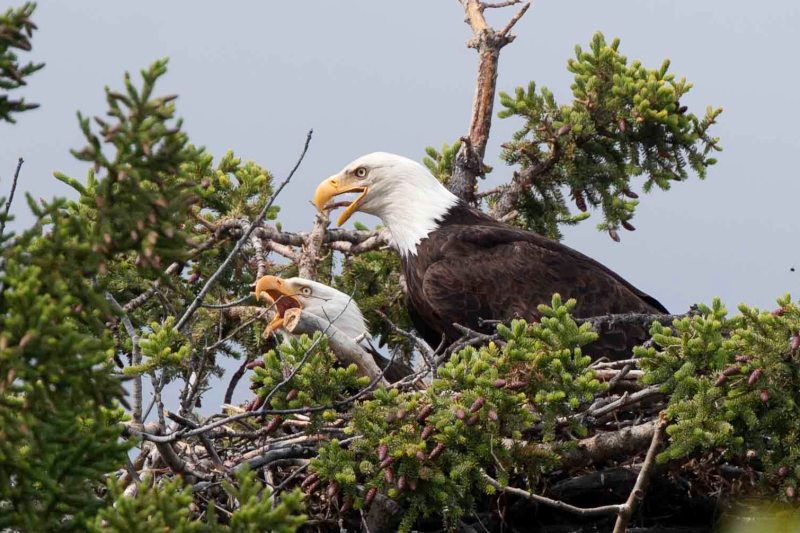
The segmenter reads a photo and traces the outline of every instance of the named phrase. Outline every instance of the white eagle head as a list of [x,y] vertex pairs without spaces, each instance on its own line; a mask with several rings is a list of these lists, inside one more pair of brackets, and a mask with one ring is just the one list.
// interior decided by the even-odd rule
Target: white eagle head
[[300,308],[304,311],[312,314],[323,320],[331,323],[344,334],[352,339],[360,338],[361,336],[370,337],[365,320],[357,304],[349,295],[321,283],[299,277],[283,279],[275,276],[264,276],[258,280],[254,291],[257,299],[275,307],[276,315],[267,328],[267,332],[279,329],[283,324],[284,315],[287,310],[294,308]]
[[357,197],[348,205],[337,221],[341,226],[356,210],[378,216],[391,232],[393,240],[402,255],[415,254],[416,245],[432,231],[438,227],[438,222],[459,199],[451,193],[420,163],[399,155],[381,152],[375,152],[361,157],[348,164],[337,174],[322,182],[316,190],[314,201],[319,210],[324,210],[334,196],[349,193],[358,193]]

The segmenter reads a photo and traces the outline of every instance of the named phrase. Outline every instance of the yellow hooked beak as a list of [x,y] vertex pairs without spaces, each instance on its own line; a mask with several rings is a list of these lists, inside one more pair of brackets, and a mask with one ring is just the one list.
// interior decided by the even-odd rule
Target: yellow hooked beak
[[284,314],[288,309],[295,308],[303,308],[301,302],[294,297],[295,293],[294,289],[285,281],[275,276],[268,275],[261,278],[257,281],[254,292],[257,300],[263,300],[270,306],[274,305],[276,309],[275,316],[264,331],[262,336],[267,337],[274,331],[282,327],[284,322]]
[[336,224],[340,226],[346,222],[358,208],[358,206],[368,192],[368,187],[353,183],[353,179],[347,175],[338,174],[331,177],[324,181],[317,187],[314,198],[314,202],[319,211],[323,211],[330,202],[332,198],[338,195],[351,192],[360,192],[359,196],[347,206],[338,219]]

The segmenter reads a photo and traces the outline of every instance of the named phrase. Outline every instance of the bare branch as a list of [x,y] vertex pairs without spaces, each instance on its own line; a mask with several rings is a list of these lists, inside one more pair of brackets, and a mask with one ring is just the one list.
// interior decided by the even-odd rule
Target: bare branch
[[489,214],[496,219],[502,219],[508,214],[515,209],[524,193],[532,187],[538,177],[550,171],[560,159],[561,155],[560,145],[554,140],[550,144],[551,150],[550,154],[544,162],[537,161],[527,167],[513,173],[511,183],[503,187],[497,198],[496,202],[489,210]]
[[561,463],[564,468],[579,468],[594,464],[601,464],[613,459],[628,456],[644,449],[653,437],[657,423],[652,421],[620,429],[616,431],[600,432],[591,437],[579,440],[574,448],[561,452]]
[[274,252],[296,263],[300,259],[300,255],[295,249],[290,246],[279,243],[271,240],[263,241],[269,250]]
[[390,241],[387,230],[383,230],[375,233],[361,242],[356,244],[346,241],[334,241],[329,244],[331,249],[347,254],[359,254],[388,246]]
[[291,180],[304,158],[312,137],[313,130],[309,130],[301,155],[293,168],[289,174],[275,191],[253,221],[239,239],[233,249],[208,280],[176,324],[175,329],[179,331],[186,325],[189,319],[201,304],[203,300],[217,280],[238,254],[248,240],[255,229],[264,219],[269,209],[273,204],[279,194]]
[[590,508],[582,508],[571,505],[559,500],[555,500],[513,487],[503,486],[496,480],[481,470],[482,478],[493,487],[503,492],[520,496],[536,503],[585,517],[594,516],[619,514],[624,506],[620,505],[612,505]]
[[676,315],[664,314],[630,313],[623,313],[621,314],[611,314],[600,316],[584,318],[576,318],[575,321],[579,324],[587,322],[591,324],[596,329],[619,326],[636,325],[644,327],[648,327],[654,322],[658,322],[664,325],[668,325],[675,321],[686,317],[689,314],[680,314]]
[[[139,337],[136,330],[127,314],[110,292],[105,292],[105,299],[110,303],[113,310],[117,313],[121,320],[132,343],[132,365],[136,366],[141,364],[141,353],[139,345]],[[142,376],[137,374],[133,379],[133,406],[132,413],[133,423],[141,426],[143,422],[142,415]]]
[[[206,479],[206,476],[197,472],[189,467],[189,466],[177,453],[170,442],[160,442],[156,441],[155,445],[161,457],[170,469],[177,474],[187,473],[199,479]],[[150,423],[145,426],[146,430],[151,433],[159,433],[158,423]]]
[[267,271],[267,264],[263,241],[256,236],[251,234],[250,241],[254,251],[257,268],[256,279],[258,279],[266,275]]
[[266,466],[275,461],[290,458],[296,458],[307,459],[316,456],[316,447],[312,444],[302,444],[295,443],[276,448],[270,449],[261,455],[252,459],[240,462],[235,468],[236,471],[242,470],[246,468],[253,469],[257,469]]
[[24,161],[21,156],[18,161],[14,175],[11,188],[8,199],[6,201],[3,214],[0,218],[0,238],[2,238],[10,210],[10,207],[13,201],[14,196],[18,181],[20,171]]
[[488,196],[491,196],[499,193],[503,190],[503,186],[499,186],[488,190],[476,193],[476,199],[480,200]]
[[658,385],[653,385],[629,395],[625,394],[617,400],[597,409],[588,411],[577,416],[589,416],[597,418],[612,412],[624,406],[628,406],[662,394]]
[[469,203],[475,204],[475,190],[477,176],[483,173],[483,160],[490,131],[498,68],[500,50],[515,38],[509,32],[530,6],[529,2],[517,13],[501,31],[497,32],[487,24],[483,12],[488,7],[504,7],[516,4],[518,2],[502,2],[498,4],[485,4],[477,0],[460,0],[465,12],[465,20],[472,29],[473,36],[466,45],[477,50],[479,57],[478,73],[468,136],[462,138],[462,144],[456,157],[453,173],[447,187],[460,198]]
[[509,33],[513,27],[521,18],[531,6],[531,2],[528,2],[513,16],[507,24],[498,34],[499,35],[508,38],[509,42],[515,38]]
[[627,526],[635,508],[636,503],[642,500],[648,484],[655,463],[656,453],[661,443],[666,426],[666,419],[662,417],[658,422],[653,435],[651,443],[635,484],[626,502],[621,509],[614,527],[614,533],[623,533],[627,530]]
[[523,0],[509,0],[501,2],[493,3],[482,3],[481,8],[482,10],[496,8],[502,8],[512,6],[520,3]]
[[302,247],[297,262],[298,272],[299,276],[308,279],[316,279],[319,262],[321,261],[321,251],[325,233],[329,223],[328,210],[316,214],[312,230],[309,234]]
[[[387,234],[386,230],[376,231],[350,230],[335,228],[330,228],[326,230],[323,239],[323,243],[327,244],[342,241],[354,244],[359,244],[375,236],[381,236],[385,238]],[[255,233],[261,238],[273,241],[282,244],[299,247],[303,246],[310,233],[304,232],[298,232],[294,233],[290,232],[278,231],[275,227],[268,225],[261,225],[255,229]],[[219,227],[242,227],[246,221],[239,219],[227,219],[218,223]]]
[[412,341],[420,353],[428,368],[434,377],[436,377],[436,370],[435,353],[428,343],[418,336],[410,332],[400,328],[390,320],[388,316],[380,310],[376,310],[376,312],[390,327],[394,332]]
[[643,375],[643,371],[639,370],[633,370],[634,363],[629,363],[619,370],[603,368],[595,370],[594,374],[597,379],[601,381],[607,381],[609,385],[609,388],[613,388],[614,385],[623,379],[634,380],[640,379]]
[[[222,466],[223,463],[209,438],[205,434],[201,434],[199,437],[203,445],[209,453],[209,457],[211,457],[213,463],[218,466]],[[198,424],[191,420],[174,413],[164,410],[167,417],[181,425],[187,427],[194,429],[198,427]]]
[[232,402],[232,397],[236,387],[243,376],[247,368],[247,366],[251,361],[246,358],[239,367],[233,374],[230,379],[225,393],[224,399],[224,403],[228,404]]
[[228,309],[240,306],[249,300],[253,298],[253,294],[247,294],[234,301],[220,304],[207,304],[205,303],[201,305],[203,308],[216,309]]

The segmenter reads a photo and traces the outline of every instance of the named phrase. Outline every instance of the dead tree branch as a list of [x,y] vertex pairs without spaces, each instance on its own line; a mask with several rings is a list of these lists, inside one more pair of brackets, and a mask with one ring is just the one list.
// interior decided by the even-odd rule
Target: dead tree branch
[[559,500],[555,500],[539,495],[517,488],[505,486],[501,485],[497,480],[489,476],[485,472],[481,471],[482,476],[485,481],[498,490],[510,494],[520,496],[533,502],[581,516],[585,517],[596,516],[619,514],[623,506],[621,505],[609,505],[591,508],[582,508],[571,505]]
[[626,502],[622,507],[619,513],[613,532],[616,533],[623,533],[627,530],[627,526],[635,508],[636,503],[643,500],[655,462],[656,454],[661,443],[667,423],[665,419],[661,418],[657,424],[646,456],[641,468],[635,484]]
[[[112,308],[119,316],[131,341],[132,349],[131,364],[136,366],[141,364],[141,353],[139,343],[139,337],[136,329],[127,314],[110,292],[106,292],[105,297],[110,304]],[[134,423],[139,426],[143,423],[142,414],[142,378],[140,374],[133,377],[133,406],[131,415]]]
[[625,457],[643,450],[652,439],[657,426],[656,422],[653,421],[621,429],[616,431],[600,432],[591,437],[579,440],[575,449],[562,453],[562,465],[566,468],[574,468],[587,466],[591,464],[601,464],[615,458]]
[[313,280],[317,278],[318,265],[322,257],[321,251],[326,230],[329,224],[328,210],[316,214],[312,230],[304,242],[297,260],[298,273],[300,277]]
[[498,195],[497,200],[489,210],[489,214],[498,220],[507,218],[516,208],[524,193],[532,187],[538,177],[552,169],[561,156],[559,145],[554,138],[549,144],[551,150],[550,154],[544,162],[539,161],[535,161],[529,166],[513,173],[511,183],[502,187]]
[[2,238],[15,193],[21,168],[24,162],[23,158],[19,156],[8,199],[6,201],[3,214],[0,217],[0,238]]
[[517,4],[514,2],[504,2],[500,4],[485,4],[477,0],[459,0],[465,11],[465,20],[472,30],[473,35],[466,45],[478,51],[479,61],[476,85],[468,136],[462,137],[462,144],[456,157],[453,172],[448,185],[449,189],[460,198],[469,203],[474,204],[476,200],[475,191],[478,176],[483,173],[483,161],[491,127],[493,105],[495,96],[499,56],[502,48],[514,40],[515,36],[509,32],[530,6],[529,2],[524,4],[504,28],[498,32],[488,25],[483,12],[488,7],[503,7]]
[[[161,457],[169,468],[176,474],[189,474],[198,479],[207,479],[207,477],[193,469],[178,455],[172,443],[166,442],[155,442],[155,445]],[[145,430],[149,433],[158,434],[160,431],[158,423],[153,422],[145,425]]]
[[256,280],[266,275],[267,271],[267,264],[263,241],[255,235],[251,234],[250,238],[250,242],[253,248],[257,267]]
[[[279,194],[291,180],[306,155],[314,130],[309,130],[303,149],[296,163],[288,175],[274,192],[253,221],[242,234],[231,251],[228,255],[206,282],[195,298],[187,308],[174,327],[175,331],[181,331],[187,324],[190,318],[203,302],[203,300],[218,279],[249,240],[256,227],[260,225]],[[199,374],[194,370],[187,381],[186,392],[183,396],[184,400],[194,397],[193,392],[199,383]],[[163,370],[158,380],[154,385],[155,393],[160,393],[166,383],[166,372]],[[184,401],[184,408],[189,407]]]
[[595,330],[600,330],[607,328],[622,326],[634,326],[648,327],[654,322],[658,322],[664,325],[669,325],[674,321],[684,318],[688,314],[676,314],[678,315],[664,314],[630,313],[624,313],[620,314],[610,314],[601,316],[585,318],[576,318],[575,321],[579,324],[587,322],[591,324]]
[[411,332],[402,329],[395,324],[386,314],[379,310],[376,310],[377,314],[385,321],[394,332],[404,337],[414,343],[414,345],[419,351],[429,370],[431,371],[434,378],[436,377],[436,371],[435,352],[423,339]]
[[210,277],[195,298],[175,325],[175,330],[180,331],[186,325],[189,319],[201,304],[203,300],[217,280],[230,264],[244,246],[257,226],[259,226],[266,216],[269,209],[273,204],[279,194],[291,180],[304,158],[312,137],[313,130],[309,130],[302,152],[297,162],[288,175],[275,191],[249,226],[239,239],[233,249]]
[[598,418],[623,407],[629,406],[640,402],[646,399],[662,395],[658,385],[652,385],[630,395],[625,394],[617,400],[599,408],[582,413],[577,416],[586,416]]

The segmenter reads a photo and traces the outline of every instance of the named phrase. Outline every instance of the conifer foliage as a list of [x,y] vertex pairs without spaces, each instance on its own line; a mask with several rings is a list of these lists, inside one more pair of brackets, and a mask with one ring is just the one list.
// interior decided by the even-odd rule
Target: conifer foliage
[[94,532],[125,532],[142,533],[174,531],[185,533],[256,533],[264,531],[273,531],[279,533],[292,533],[305,522],[302,492],[298,489],[284,496],[277,505],[273,504],[272,491],[257,480],[254,472],[243,470],[237,474],[235,482],[224,481],[222,487],[225,495],[240,502],[240,506],[225,523],[220,523],[212,501],[205,521],[194,520],[192,514],[193,498],[190,487],[185,486],[178,477],[161,485],[152,485],[152,479],[145,479],[138,487],[136,497],[126,496],[120,486],[112,480],[109,484],[110,492],[114,500],[114,506],[101,509],[88,529]]
[[644,175],[643,191],[648,192],[654,187],[666,190],[675,182],[687,180],[690,169],[703,179],[707,168],[717,161],[708,154],[720,149],[718,139],[710,136],[709,130],[723,110],[709,107],[702,118],[690,112],[680,99],[692,88],[691,83],[669,72],[670,61],[666,60],[656,69],[647,68],[638,60],[630,63],[619,51],[619,38],[607,43],[603,34],[596,33],[587,51],[576,45],[575,59],[568,60],[567,69],[575,75],[572,85],[573,103],[559,106],[550,90],[531,81],[527,88],[518,87],[513,95],[500,93],[500,118],[519,117],[525,123],[504,146],[503,157],[509,164],[519,165],[528,187],[518,201],[520,221],[526,227],[555,238],[560,237],[558,225],[579,223],[585,216],[571,214],[564,192],[568,193],[581,214],[591,207],[601,208],[604,219],[597,227],[616,236],[618,228],[633,229],[631,221],[637,204],[632,178]]
[[39,104],[29,103],[22,98],[12,97],[8,92],[21,88],[27,84],[27,78],[45,66],[41,63],[21,63],[18,58],[17,51],[31,51],[31,45],[30,39],[36,27],[31,18],[36,7],[35,3],[28,2],[17,8],[10,8],[0,15],[0,92],[0,121],[16,122],[12,114],[18,113],[37,108]]
[[667,431],[671,441],[659,458],[663,461],[680,459],[695,453],[707,453],[738,462],[757,472],[765,490],[777,489],[781,497],[792,499],[799,480],[800,436],[796,422],[800,416],[797,392],[800,388],[800,309],[787,295],[778,300],[778,308],[770,313],[744,305],[739,306],[739,315],[730,317],[720,301],[716,300],[710,306],[700,306],[698,315],[675,321],[671,328],[654,323],[652,333],[655,347],[637,349],[636,353],[645,372],[644,381],[658,385],[671,396],[666,412],[670,422]]
[[[448,528],[454,528],[464,514],[474,510],[475,499],[485,491],[494,492],[482,479],[481,469],[495,470],[506,483],[512,475],[524,475],[533,481],[557,467],[557,455],[550,453],[519,455],[515,443],[527,429],[539,424],[543,427],[537,437],[543,441],[555,440],[557,417],[570,414],[604,388],[589,369],[590,358],[582,354],[580,347],[596,339],[588,324],[578,326],[568,313],[576,303],[573,299],[563,304],[557,295],[550,306],[540,306],[543,322],[531,326],[522,321],[514,321],[509,327],[498,325],[498,340],[478,349],[468,347],[454,354],[438,371],[438,377],[426,391],[401,393],[396,389],[375,391],[373,400],[361,402],[352,410],[352,420],[345,433],[361,437],[344,450],[337,440],[325,445],[311,465],[318,479],[334,489],[340,501],[359,509],[368,505],[376,490],[403,502],[406,511],[399,529],[409,531],[419,516],[443,515]],[[571,429],[583,434],[586,430],[575,422]]]

